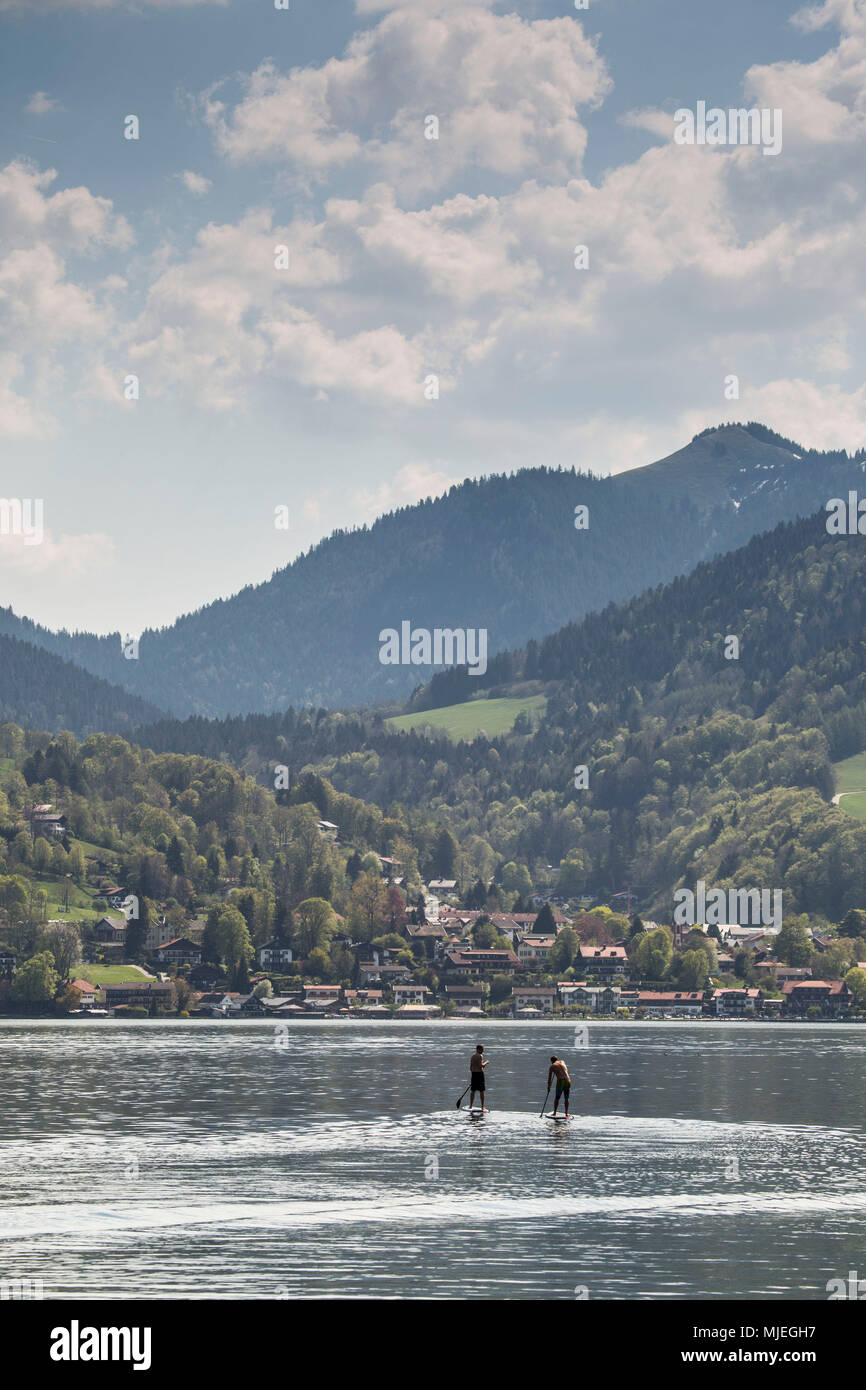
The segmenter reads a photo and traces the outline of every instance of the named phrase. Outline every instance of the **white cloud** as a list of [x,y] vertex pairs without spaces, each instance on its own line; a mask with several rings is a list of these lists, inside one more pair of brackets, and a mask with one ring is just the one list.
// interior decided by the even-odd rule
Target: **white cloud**
[[[839,399],[844,430],[860,428],[850,374],[866,345],[850,308],[866,299],[866,198],[852,171],[866,144],[861,114],[866,41],[865,3],[829,5],[805,24],[844,22],[844,38],[815,61],[751,68],[746,88],[756,100],[785,105],[785,146],[779,160],[763,159],[759,150],[674,146],[669,113],[633,111],[624,120],[665,140],[593,183],[578,174],[585,135],[577,111],[600,100],[609,85],[603,63],[574,20],[537,21],[492,14],[492,6],[383,4],[362,1],[374,24],[322,67],[282,73],[268,62],[247,79],[243,100],[233,108],[211,93],[206,113],[231,158],[295,162],[309,174],[341,174],[340,196],[326,197],[322,212],[281,224],[269,208],[253,208],[233,223],[205,225],[188,252],[165,248],[148,263],[151,280],[142,314],[115,335],[148,395],[170,395],[218,412],[244,406],[256,391],[318,405],[330,426],[346,399],[391,408],[387,424],[439,408],[423,398],[424,379],[435,371],[449,400],[454,436],[519,443],[523,462],[573,451],[593,450],[611,466],[683,419],[683,400],[702,402],[701,418],[723,418],[723,375],[736,370],[756,415],[763,382],[777,384],[766,404],[794,414],[783,384],[814,375],[826,378],[811,408]],[[56,343],[93,341],[124,308],[124,280],[107,276],[90,290],[68,278],[63,241],[88,254],[122,246],[129,233],[109,202],[81,189],[50,193],[56,176],[18,165],[0,173],[0,230],[8,222],[19,241],[0,271],[16,331]],[[22,379],[19,365],[6,381],[5,417],[23,431],[35,424],[21,407]],[[91,390],[117,399],[118,371],[94,361]],[[422,184],[443,186],[458,169],[468,190],[418,203]],[[441,107],[440,141],[423,141],[421,113]],[[194,195],[209,181],[189,170],[179,176]],[[573,267],[577,244],[589,246],[590,270]],[[288,270],[273,268],[278,243],[291,250]],[[44,242],[41,260],[28,260],[24,244]],[[371,497],[393,497],[394,482]],[[495,192],[479,190],[494,172]]]
[[783,110],[785,151],[801,153],[814,148],[821,160],[827,159],[827,146],[835,146],[839,153],[835,166],[841,171],[844,161],[851,161],[851,145],[862,144],[866,135],[866,3],[862,0],[827,0],[824,4],[805,8],[793,16],[793,24],[806,32],[814,32],[833,23],[840,28],[843,36],[839,43],[811,63],[783,62],[752,67],[746,75],[745,87],[759,104],[779,107]]
[[824,449],[845,448],[852,452],[866,445],[866,385],[847,392],[837,385],[821,386],[813,381],[802,378],[770,381],[759,387],[747,390],[742,397],[737,417],[769,421],[777,431],[809,448]]
[[58,101],[47,93],[43,91],[37,91],[32,94],[24,108],[26,113],[39,116],[48,114],[62,109]]
[[863,0],[823,0],[823,3],[805,7],[793,15],[791,23],[805,32],[813,32],[834,22],[843,32],[849,33],[866,30],[866,7]]
[[[321,67],[281,71],[269,60],[246,78],[243,98],[234,108],[211,92],[202,99],[205,117],[216,133],[219,148],[233,161],[263,160],[293,166],[316,178],[360,162],[373,173],[399,184],[404,192],[444,186],[464,170],[486,170],[511,180],[529,174],[566,179],[579,171],[587,137],[577,109],[597,106],[611,86],[603,60],[574,18],[528,21],[514,14],[496,16],[483,6],[400,6],[351,40],[341,58],[332,58]],[[425,117],[434,115],[440,122],[439,139],[425,139]]]
[[403,465],[391,480],[380,483],[376,488],[356,490],[351,497],[355,510],[369,521],[385,513],[426,499],[439,497],[462,482],[462,478],[454,476],[445,471],[446,465],[432,465],[422,461],[416,461]]
[[[150,388],[158,393],[181,388],[202,403],[219,410],[229,409],[241,402],[251,381],[266,368],[272,357],[273,330],[282,320],[298,329],[306,317],[297,304],[306,292],[338,283],[342,274],[338,257],[322,245],[316,225],[299,220],[285,227],[274,226],[270,211],[256,208],[235,225],[209,224],[199,232],[192,252],[165,268],[150,288],[145,310],[134,330],[132,360],[148,371]],[[289,269],[275,269],[276,247],[287,246],[290,252]]]
[[[431,324],[414,310],[394,278],[396,258],[388,247],[411,242],[412,228],[401,229],[402,214],[380,190],[367,205],[338,203],[322,223],[298,221],[275,227],[268,209],[256,209],[235,225],[209,225],[199,233],[194,251],[165,270],[152,285],[144,312],[135,328],[131,357],[156,392],[183,391],[212,408],[226,410],[243,402],[257,377],[287,379],[319,399],[334,392],[368,401],[425,408],[424,384],[428,375],[437,374],[442,392],[451,389],[462,357],[478,350],[475,321],[454,314],[454,292],[470,297],[466,271],[439,285],[435,267],[406,251],[405,268],[410,295],[424,277],[446,304],[442,323]],[[493,285],[498,258],[481,227],[475,268],[479,278],[486,259],[488,280]],[[276,270],[273,256],[280,245],[290,250],[289,269]],[[436,229],[431,223],[428,257],[437,257]],[[380,273],[392,281],[387,289],[371,283]],[[443,214],[460,220],[462,209]],[[469,231],[460,233],[468,246]]]
[[339,67],[337,60],[332,60],[321,69],[296,69],[287,77],[281,76],[272,62],[265,62],[247,78],[244,100],[229,115],[225,104],[206,96],[204,103],[205,118],[216,132],[219,146],[232,160],[271,159],[294,162],[314,174],[336,165],[343,165],[359,155],[362,147],[359,137],[353,131],[337,130],[331,110],[328,92],[330,73]]
[[124,249],[133,243],[131,231],[125,219],[115,213],[111,201],[95,195],[83,187],[61,189],[52,194],[47,192],[58,179],[55,169],[42,170],[28,161],[14,160],[0,170],[0,234],[7,245],[27,248],[36,239],[49,243],[59,254],[80,253],[95,253],[107,248]]
[[[312,316],[297,310],[290,310],[264,327],[270,340],[273,366],[304,386],[321,390],[337,390],[380,403],[419,405],[424,403],[423,386],[427,362],[421,344],[410,340],[391,325],[343,336],[324,326]],[[451,384],[443,379],[442,386]]]
[[352,489],[336,498],[333,489],[328,487],[307,495],[301,507],[303,521],[320,531],[338,499],[343,525],[354,525],[372,522],[381,515],[426,499],[439,497],[463,481],[462,477],[447,471],[448,465],[439,459],[432,463],[421,460],[415,460],[404,465],[390,478],[373,487],[363,487]]
[[[425,405],[418,385],[431,370],[442,376],[443,391],[460,384],[461,413],[498,409],[506,421],[547,412],[567,419],[576,370],[600,415],[642,388],[655,397],[658,410],[679,411],[683,391],[706,395],[737,365],[752,384],[773,370],[766,345],[787,356],[788,375],[806,360],[823,373],[848,371],[858,344],[842,343],[828,324],[866,294],[861,248],[866,230],[866,203],[857,187],[842,188],[824,161],[794,160],[779,174],[757,149],[681,148],[670,141],[609,172],[597,186],[584,179],[526,183],[499,196],[461,194],[424,208],[405,207],[388,184],[376,182],[359,198],[329,198],[320,223],[277,228],[263,212],[233,227],[206,228],[195,254],[165,273],[151,292],[152,346],[138,345],[169,381],[200,382],[198,397],[226,407],[243,399],[255,374],[283,376],[316,394],[349,393],[380,402]],[[269,268],[276,239],[292,247],[292,271],[280,282]],[[824,179],[834,216],[814,215],[813,204]],[[572,260],[578,243],[590,247],[590,271],[576,270]]]
[[17,385],[24,373],[23,359],[14,351],[0,351],[0,436],[15,438],[36,437],[48,431],[48,422],[39,415],[32,399],[18,393]]
[[195,196],[202,196],[208,192],[212,186],[212,181],[206,177],[190,170],[185,170],[178,176],[182,181],[189,192]]
[[14,250],[0,264],[0,303],[4,309],[2,334],[20,347],[25,342],[35,350],[71,340],[99,336],[107,326],[104,315],[90,291],[66,279],[63,262],[49,247],[42,245],[29,250]]
[[[124,250],[131,244],[131,232],[125,220],[114,213],[111,203],[81,187],[48,191],[58,178],[54,170],[42,171],[30,164],[15,160],[0,171],[0,243],[3,247],[0,271],[0,435],[21,436],[51,433],[53,408],[66,389],[78,381],[87,382],[88,369],[99,361],[114,321],[97,288],[70,277],[67,264],[70,255],[96,256],[102,252]],[[74,355],[74,367],[71,374],[63,357],[68,350]]]
[[541,274],[533,256],[528,256],[516,231],[505,224],[499,201],[490,197],[472,198],[463,194],[425,210],[407,211],[397,207],[392,189],[379,183],[366,192],[363,201],[331,200],[326,206],[328,232],[340,227],[351,229],[371,271],[377,270],[399,285],[403,276],[413,295],[427,294],[465,306],[487,295],[502,301],[535,291]]
[[673,114],[656,108],[640,108],[623,113],[619,118],[620,123],[625,126],[636,129],[644,130],[659,138],[669,140],[673,137],[674,127]]
[[71,575],[80,576],[110,568],[116,558],[116,546],[112,537],[102,532],[77,535],[61,534],[55,537],[46,527],[41,544],[26,544],[24,536],[0,534],[0,571],[9,576],[16,573],[36,577],[53,573],[59,578],[68,579]]

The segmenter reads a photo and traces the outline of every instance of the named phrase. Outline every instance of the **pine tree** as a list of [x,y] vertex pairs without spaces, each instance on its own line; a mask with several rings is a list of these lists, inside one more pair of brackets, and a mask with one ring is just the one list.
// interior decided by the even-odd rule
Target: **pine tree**
[[441,879],[453,879],[456,875],[455,870],[457,857],[459,849],[456,839],[448,827],[443,827],[437,836],[433,858],[435,876]]
[[556,936],[556,924],[553,911],[549,903],[545,903],[539,912],[533,924],[532,934],[548,936]]
[[171,839],[166,855],[166,864],[173,875],[181,875],[185,873],[184,859],[182,849],[178,838],[175,834]]

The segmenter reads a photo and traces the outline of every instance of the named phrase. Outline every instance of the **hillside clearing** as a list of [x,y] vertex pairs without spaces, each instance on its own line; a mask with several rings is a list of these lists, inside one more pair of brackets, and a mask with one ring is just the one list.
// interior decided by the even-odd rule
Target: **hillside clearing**
[[832,765],[839,807],[847,814],[862,822],[866,822],[866,752],[862,752],[847,759]]
[[423,733],[425,729],[443,730],[455,741],[470,741],[482,732],[491,739],[511,730],[518,715],[523,712],[542,715],[546,708],[546,696],[536,695],[523,698],[507,698],[479,699],[451,706],[394,717],[387,721],[388,725],[396,730],[413,730]]
[[73,974],[78,978],[84,979],[95,986],[133,982],[139,982],[143,979],[154,979],[155,977],[140,967],[128,964],[116,965],[83,965],[73,968]]
[[856,791],[866,790],[866,752],[862,752],[831,766],[835,777],[835,787],[837,793],[846,793]]

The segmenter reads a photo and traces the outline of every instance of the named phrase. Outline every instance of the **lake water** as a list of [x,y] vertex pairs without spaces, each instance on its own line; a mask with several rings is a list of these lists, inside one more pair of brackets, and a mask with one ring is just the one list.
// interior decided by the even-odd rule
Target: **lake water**
[[[278,1038],[273,1023],[27,1022],[0,1022],[0,1279],[41,1279],[45,1298],[262,1298],[335,1297],[501,1299],[647,1299],[826,1299],[826,1280],[866,1269],[866,1028],[842,1025],[590,1024],[587,1048],[576,1047],[574,1023],[291,1023]],[[562,1054],[572,1071],[574,1120],[566,1127],[539,1118],[550,1053]],[[490,1117],[475,1123],[455,1108],[476,1040],[487,1045]]]

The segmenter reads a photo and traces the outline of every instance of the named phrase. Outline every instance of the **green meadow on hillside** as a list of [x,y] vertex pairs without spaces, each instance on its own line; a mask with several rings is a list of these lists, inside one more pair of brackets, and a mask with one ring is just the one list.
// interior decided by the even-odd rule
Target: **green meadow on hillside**
[[414,730],[423,733],[424,729],[444,730],[455,742],[472,740],[481,732],[492,738],[510,731],[519,713],[543,714],[546,707],[546,696],[537,695],[524,698],[506,698],[480,699],[446,707],[393,717],[386,722],[395,730]]
[[152,979],[156,977],[133,965],[123,964],[117,965],[79,965],[74,968],[74,973],[77,978],[84,979],[95,986],[133,982],[139,982],[145,979]]
[[80,888],[70,880],[68,886],[68,912],[66,901],[66,884],[63,878],[33,875],[32,882],[34,891],[44,890],[48,899],[46,911],[48,918],[76,921],[94,921],[93,899],[90,894]]
[[836,790],[841,796],[839,804],[841,809],[859,821],[866,822],[866,752],[862,752],[840,762],[833,764]]
[[837,793],[843,793],[866,790],[866,752],[862,752],[847,759],[833,764],[833,769]]
[[844,795],[839,804],[842,810],[859,821],[866,822],[866,791]]

